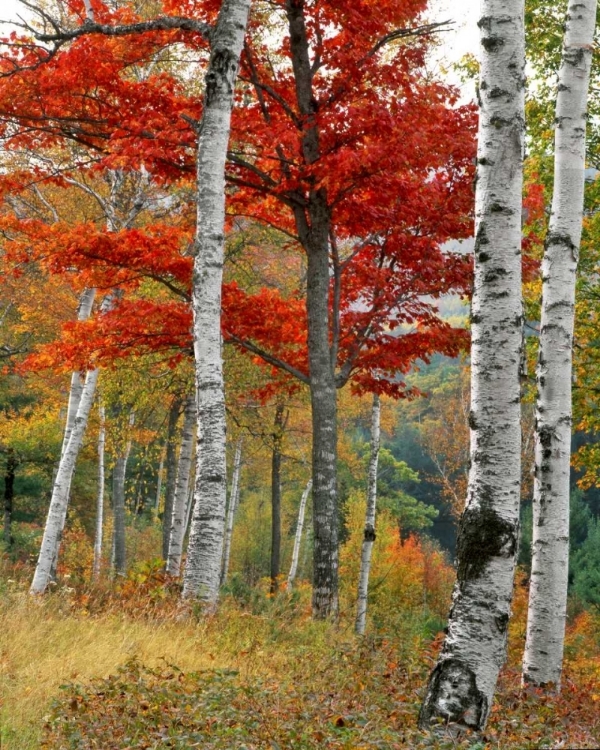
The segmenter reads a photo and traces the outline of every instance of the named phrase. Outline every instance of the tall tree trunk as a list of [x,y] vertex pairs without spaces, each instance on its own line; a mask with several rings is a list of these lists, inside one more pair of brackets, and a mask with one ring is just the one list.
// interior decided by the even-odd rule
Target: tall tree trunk
[[198,441],[194,507],[184,577],[183,596],[202,599],[210,609],[217,605],[220,580],[225,526],[226,478],[225,410],[220,321],[222,277],[224,254],[225,185],[224,175],[236,78],[249,12],[250,0],[223,0],[216,25],[211,35],[211,54],[206,77],[204,106],[198,146],[197,169],[197,219],[193,281],[194,345],[198,411]]
[[522,341],[521,246],[522,169],[524,122],[524,0],[482,0],[480,26],[481,42],[480,119],[476,197],[475,279],[472,307],[471,470],[466,505],[460,524],[457,548],[457,577],[445,644],[429,681],[418,723],[425,728],[440,720],[483,729],[488,717],[500,668],[505,660],[517,543],[520,491],[520,394],[519,371]]
[[[337,495],[337,397],[335,377],[335,356],[330,345],[329,300],[330,277],[329,248],[330,220],[326,189],[315,186],[308,190],[307,208],[294,208],[297,231],[307,255],[307,305],[308,351],[312,421],[313,514],[314,536],[313,616],[318,619],[337,616],[338,608],[338,518]],[[316,99],[313,93],[312,80],[313,76],[305,18],[303,0],[286,0],[286,10],[290,34],[290,45],[296,88],[298,108],[306,122],[302,141],[303,157],[307,164],[313,164],[320,156],[319,136],[316,121]]]
[[98,445],[97,449],[98,453],[98,487],[96,517],[96,526],[94,548],[93,573],[93,578],[96,582],[100,577],[102,561],[103,528],[104,518],[104,496],[105,474],[105,408],[100,404],[99,407],[99,424]]
[[570,463],[572,409],[571,392],[576,273],[582,226],[586,140],[586,113],[597,4],[596,0],[571,0],[568,7],[563,55],[559,76],[556,108],[555,163],[552,211],[542,267],[542,303],[537,380],[535,470],[533,512],[532,566],[526,642],[523,665],[524,683],[559,686],[562,667],[568,579]]
[[[78,409],[84,384],[84,378],[81,372],[77,371],[72,373],[64,434],[61,449],[61,460],[67,447]],[[87,288],[82,292],[77,310],[77,321],[83,321],[89,319],[92,310],[96,292],[95,288]],[[55,580],[58,561],[58,545],[53,560],[50,575],[50,580]],[[71,477],[69,484],[66,490],[67,496],[67,505],[70,497],[70,487]],[[56,479],[56,475],[58,471],[58,464],[53,475],[53,486]],[[66,522],[66,512],[65,514],[62,528],[60,533],[61,537],[64,530],[64,522]]]
[[77,458],[83,439],[94,397],[99,371],[96,369],[88,371],[81,396],[79,405],[66,449],[61,458],[54,485],[42,543],[35,572],[30,590],[31,594],[43,594],[50,580],[53,562],[58,556],[61,537],[67,512],[70,486]]
[[[84,383],[84,378],[78,370],[72,374],[64,435],[61,450],[61,457],[65,450],[75,421]],[[86,288],[81,295],[77,311],[77,321],[83,321],[88,320],[91,314],[96,292],[95,288]]]
[[281,452],[284,424],[284,404],[280,401],[276,406],[274,422],[271,470],[271,501],[272,519],[271,526],[270,593],[275,594],[278,588],[278,577],[280,573],[281,538]]
[[306,506],[309,494],[312,488],[312,477],[308,482],[302,495],[299,508],[297,524],[295,535],[294,544],[290,569],[287,580],[287,589],[290,593],[297,573],[302,536],[304,524]]
[[372,550],[376,536],[375,527],[377,492],[377,475],[379,458],[380,438],[380,416],[381,410],[379,397],[376,393],[373,398],[371,421],[371,448],[368,475],[368,481],[367,502],[359,578],[357,604],[357,613],[355,625],[355,632],[360,635],[364,635],[366,624],[366,618],[368,602],[368,589]]
[[12,530],[12,518],[13,510],[14,490],[15,472],[17,464],[16,454],[13,447],[9,447],[7,451],[6,468],[5,472],[4,505],[3,530],[3,538],[6,545],[10,547],[13,543]]
[[[113,517],[114,521],[113,538],[113,566],[115,574],[124,576],[126,572],[126,534],[125,511],[125,484],[127,469],[127,465],[132,443],[130,437],[128,437],[125,448],[117,457],[113,471]],[[135,413],[131,411],[128,425],[131,430],[135,420]]]
[[192,466],[194,443],[194,435],[196,420],[196,405],[194,397],[190,397],[185,401],[184,412],[184,418],[175,492],[174,497],[169,548],[166,567],[167,574],[173,577],[178,577],[180,573],[181,560],[183,552],[183,544],[186,527],[186,507],[188,503],[188,491]]
[[163,515],[162,558],[166,561],[168,556],[173,505],[177,472],[177,464],[176,431],[181,409],[181,400],[175,399],[170,407],[167,434],[166,451],[166,470],[165,499]]
[[240,485],[240,477],[242,461],[242,438],[239,438],[236,444],[234,463],[227,518],[221,578],[221,585],[225,585],[228,576],[231,546],[235,512],[239,503]]

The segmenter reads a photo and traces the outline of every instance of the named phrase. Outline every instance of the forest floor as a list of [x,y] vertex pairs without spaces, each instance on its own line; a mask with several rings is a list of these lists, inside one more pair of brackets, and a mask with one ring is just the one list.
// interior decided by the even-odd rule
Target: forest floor
[[415,726],[425,680],[442,637],[433,633],[427,619],[390,612],[389,621],[358,640],[353,634],[351,613],[336,625],[310,621],[308,589],[300,589],[295,596],[243,603],[226,596],[218,614],[207,618],[178,610],[174,594],[158,587],[129,587],[119,598],[62,587],[40,600],[31,600],[23,583],[0,579],[0,746],[1,750],[76,749],[119,750],[145,748],[302,749],[439,748],[593,748],[600,747],[600,619],[583,611],[574,615],[570,624],[562,694],[550,697],[520,689],[518,664],[523,644],[525,592],[517,592],[507,668],[503,672],[488,728],[483,736],[456,736],[450,727],[440,727],[436,737],[422,735]]

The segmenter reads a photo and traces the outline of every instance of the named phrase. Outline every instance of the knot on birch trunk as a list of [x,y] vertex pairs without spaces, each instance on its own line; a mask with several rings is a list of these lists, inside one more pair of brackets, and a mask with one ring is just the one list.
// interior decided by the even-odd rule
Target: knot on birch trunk
[[465,727],[472,728],[480,728],[484,723],[487,716],[488,701],[486,697],[477,687],[475,674],[468,666],[458,659],[449,658],[438,663],[431,676],[425,700],[421,709],[418,722],[421,729],[429,729],[432,725],[442,720],[446,723],[455,722]]
[[477,578],[484,572],[490,560],[495,557],[511,557],[515,553],[517,541],[517,530],[515,524],[502,519],[491,506],[491,501],[483,501],[480,506],[468,506],[461,519],[458,535],[457,546],[457,552],[458,566],[457,575],[459,582]]
[[376,539],[376,533],[374,527],[369,524],[365,526],[364,533],[364,541],[369,542],[374,542]]

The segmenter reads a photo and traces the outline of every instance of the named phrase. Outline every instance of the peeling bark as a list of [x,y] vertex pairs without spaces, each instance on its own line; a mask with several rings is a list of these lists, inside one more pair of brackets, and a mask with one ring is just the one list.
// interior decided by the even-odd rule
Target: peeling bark
[[586,115],[597,0],[577,0],[569,2],[562,62],[559,75],[556,109],[554,189],[551,216],[542,266],[542,306],[537,381],[535,465],[533,517],[532,566],[526,642],[523,665],[523,680],[526,684],[559,686],[563,659],[568,576],[570,465],[572,409],[572,356],[577,265],[582,227],[586,141]]
[[445,643],[428,685],[418,722],[425,729],[441,720],[481,730],[486,724],[500,668],[505,661],[507,631],[512,595],[519,519],[521,445],[519,376],[522,341],[521,258],[521,218],[524,123],[524,0],[482,0],[480,25],[481,43],[480,115],[476,196],[475,277],[472,307],[472,348],[470,472],[466,506],[459,527],[457,579]]
[[212,610],[218,601],[225,527],[226,489],[226,470],[225,409],[220,320],[222,275],[224,255],[225,186],[225,166],[236,77],[248,18],[250,0],[223,0],[216,25],[211,35],[211,55],[206,76],[204,108],[199,138],[197,164],[197,220],[192,294],[193,300],[195,371],[198,400],[198,440],[194,506],[184,575],[183,598],[199,598]]

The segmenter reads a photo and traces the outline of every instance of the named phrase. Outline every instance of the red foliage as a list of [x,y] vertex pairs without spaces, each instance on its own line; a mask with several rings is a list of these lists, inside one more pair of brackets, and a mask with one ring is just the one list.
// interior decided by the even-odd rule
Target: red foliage
[[[290,33],[282,33],[287,4],[277,0],[269,13],[270,34],[264,34],[265,14],[258,8],[250,26],[240,77],[243,99],[234,112],[229,180],[235,188],[229,196],[229,214],[251,217],[301,240],[305,200],[317,189],[326,196],[330,227],[332,267],[339,278],[339,296],[332,283],[330,304],[331,342],[336,347],[340,386],[351,379],[355,388],[404,395],[402,376],[416,359],[427,360],[435,351],[455,355],[465,343],[467,334],[440,321],[436,314],[436,300],[446,293],[468,294],[470,283],[470,259],[441,249],[446,240],[470,236],[475,119],[472,107],[456,107],[456,92],[424,74],[424,58],[430,40],[426,36],[406,37],[406,30],[418,25],[427,0],[299,3],[312,56],[311,116],[300,105],[303,83],[291,62]],[[199,117],[201,101],[184,90],[184,83],[168,73],[148,74],[145,64],[164,48],[178,42],[203,55],[207,44],[197,33],[174,31],[139,34],[136,40],[89,35],[80,37],[51,56],[30,42],[5,54],[0,65],[14,75],[0,79],[0,130],[12,148],[44,149],[68,139],[84,146],[78,165],[94,163],[94,169],[145,167],[156,181],[169,181],[192,172],[196,137],[188,120]],[[187,230],[161,224],[109,234],[91,225],[73,227],[7,219],[4,226],[17,236],[10,251],[16,260],[42,259],[48,273],[79,273],[78,285],[138,289],[142,278],[156,279],[185,298],[190,286],[190,261],[180,253],[190,240]],[[96,321],[65,327],[62,345],[37,356],[36,365],[60,361],[65,365],[152,351],[190,351],[188,301],[153,301],[123,302]],[[306,313],[301,291],[287,296],[269,288],[250,295],[233,283],[224,287],[224,335],[236,343],[245,342],[266,353],[270,367],[279,362],[307,377]],[[211,21],[220,5],[216,0],[167,0],[164,12]],[[130,7],[114,11],[95,0],[96,17],[105,24],[139,21]],[[317,133],[318,158],[306,151],[307,132]],[[82,0],[71,0],[70,11],[83,19]],[[53,173],[46,176],[60,185],[60,177]],[[339,315],[339,338],[334,329]]]

